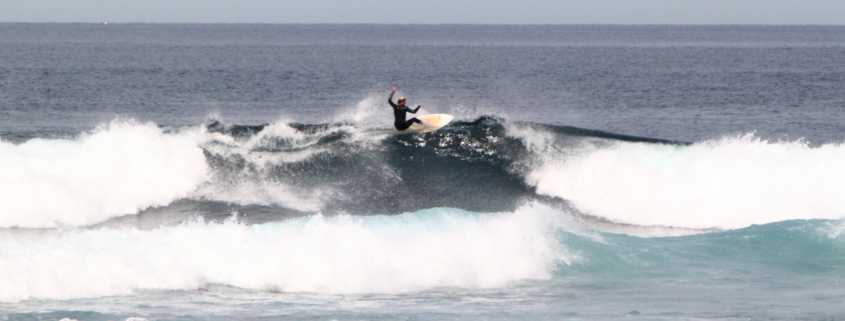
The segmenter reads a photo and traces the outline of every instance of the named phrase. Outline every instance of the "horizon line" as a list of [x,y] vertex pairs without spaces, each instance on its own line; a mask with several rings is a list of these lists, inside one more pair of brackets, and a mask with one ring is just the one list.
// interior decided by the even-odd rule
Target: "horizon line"
[[112,22],[107,20],[103,20],[99,22],[84,21],[68,22],[42,22],[20,21],[0,21],[0,24],[97,24],[101,25],[116,24],[144,24],[177,25],[181,24],[188,25],[360,25],[383,26],[816,26],[845,27],[845,24],[815,24],[809,23],[801,24],[793,23],[779,24],[757,23],[695,23],[687,24],[665,23],[382,23],[360,22],[321,22],[303,23],[299,22],[295,23],[271,22]]

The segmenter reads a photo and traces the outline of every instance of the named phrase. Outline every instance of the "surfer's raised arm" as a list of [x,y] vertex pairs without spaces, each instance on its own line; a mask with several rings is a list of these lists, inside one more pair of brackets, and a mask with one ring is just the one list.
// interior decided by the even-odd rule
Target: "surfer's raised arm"
[[398,107],[392,100],[394,95],[397,91],[397,89],[398,88],[394,87],[391,89],[391,93],[388,98],[388,102],[391,106],[395,108]]

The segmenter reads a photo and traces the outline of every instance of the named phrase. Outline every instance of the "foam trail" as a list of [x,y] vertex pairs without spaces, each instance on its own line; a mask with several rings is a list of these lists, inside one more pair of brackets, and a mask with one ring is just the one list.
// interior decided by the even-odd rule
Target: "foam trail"
[[[280,120],[266,126],[259,132],[245,140],[239,140],[234,137],[217,133],[212,135],[209,143],[202,145],[213,158],[225,159],[227,163],[236,164],[243,162],[250,165],[241,167],[234,166],[217,168],[212,174],[212,184],[205,184],[191,195],[201,199],[243,204],[275,205],[307,212],[316,212],[321,210],[326,200],[341,193],[334,186],[326,185],[304,189],[295,187],[301,177],[285,177],[277,172],[275,167],[295,163],[306,163],[316,157],[342,153],[351,149],[372,149],[382,139],[383,135],[371,135],[350,125],[334,124],[306,133],[293,128],[290,122]],[[343,137],[338,144],[341,148],[321,141],[329,137]]]
[[121,121],[115,121],[93,132],[72,140],[60,139],[33,139],[18,145],[0,141],[0,227],[32,227],[39,228],[54,227],[61,224],[79,226],[100,222],[114,216],[133,214],[147,207],[165,205],[186,195],[207,179],[208,170],[200,144],[202,137],[201,129],[174,134],[167,134],[153,124],[143,124]]
[[583,212],[621,223],[650,226],[735,229],[751,225],[797,219],[837,219],[845,215],[845,200],[841,193],[845,188],[845,146],[838,144],[810,147],[802,142],[770,142],[748,135],[738,138],[728,138],[687,146],[678,146],[637,143],[618,143],[609,148],[597,147],[582,149],[580,153],[552,160],[546,159],[527,176],[529,183],[536,186],[539,193],[557,196],[570,200]]
[[0,297],[0,301],[13,302],[30,299],[66,299],[131,294],[140,289],[196,289],[210,282],[244,288],[293,292],[342,293],[398,293],[442,287],[499,287],[518,280],[550,278],[557,263],[570,260],[554,234],[560,225],[558,214],[546,208],[525,207],[515,213],[499,214],[480,214],[451,209],[433,209],[395,216],[331,217],[316,216],[279,222],[248,226],[234,222],[216,223],[197,222],[145,231],[134,229],[108,229],[69,231],[26,241],[0,240]]
[[[300,196],[296,190],[279,181],[272,173],[272,166],[277,164],[301,162],[321,153],[326,153],[325,149],[314,146],[320,137],[316,135],[308,135],[298,132],[285,121],[280,120],[266,126],[259,132],[245,140],[239,140],[232,136],[216,133],[211,135],[208,143],[203,146],[208,153],[223,159],[237,159],[231,163],[237,163],[242,160],[251,165],[240,168],[229,168],[223,167],[212,171],[211,184],[205,184],[192,193],[192,197],[210,200],[241,204],[278,205],[303,211],[318,211],[321,206],[320,193],[312,191],[306,196]],[[264,151],[267,149],[278,150],[281,145],[289,151],[281,152]]]

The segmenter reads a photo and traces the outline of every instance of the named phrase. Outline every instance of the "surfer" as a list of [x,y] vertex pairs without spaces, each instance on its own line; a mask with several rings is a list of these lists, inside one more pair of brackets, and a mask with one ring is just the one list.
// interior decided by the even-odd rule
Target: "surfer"
[[405,97],[399,97],[397,101],[398,105],[392,102],[393,96],[397,91],[397,87],[393,87],[390,95],[388,99],[388,103],[392,106],[394,113],[395,120],[394,123],[396,129],[401,131],[407,129],[414,123],[424,124],[423,122],[415,117],[410,119],[406,120],[406,112],[416,114],[419,109],[424,105],[422,104],[418,105],[416,109],[412,109],[406,105],[406,101]]

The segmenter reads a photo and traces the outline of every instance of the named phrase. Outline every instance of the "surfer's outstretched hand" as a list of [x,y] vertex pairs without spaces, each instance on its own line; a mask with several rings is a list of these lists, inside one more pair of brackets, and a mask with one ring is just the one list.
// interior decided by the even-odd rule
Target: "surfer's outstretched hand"
[[396,93],[397,92],[397,88],[395,87],[394,86],[391,90],[392,93]]

